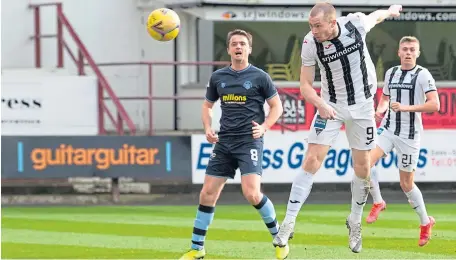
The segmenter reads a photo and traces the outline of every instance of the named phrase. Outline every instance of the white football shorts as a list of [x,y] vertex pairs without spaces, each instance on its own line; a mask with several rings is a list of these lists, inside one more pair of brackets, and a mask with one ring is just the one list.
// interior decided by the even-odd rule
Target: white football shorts
[[397,136],[389,130],[382,128],[378,128],[378,137],[377,145],[384,151],[385,155],[389,153],[394,147],[397,153],[398,159],[398,166],[400,170],[407,172],[414,172],[417,167],[419,157],[420,145],[420,137],[417,135],[415,135],[415,139],[410,139]]
[[338,137],[341,128],[345,123],[345,129],[350,148],[361,150],[373,150],[376,146],[376,126],[374,116],[375,112],[373,100],[371,101],[359,106],[355,109],[350,109],[345,106],[338,106],[337,104],[327,103],[336,110],[336,118],[333,120],[326,120],[321,118],[317,112],[314,117],[312,122],[308,139],[308,144],[319,144],[333,146]]

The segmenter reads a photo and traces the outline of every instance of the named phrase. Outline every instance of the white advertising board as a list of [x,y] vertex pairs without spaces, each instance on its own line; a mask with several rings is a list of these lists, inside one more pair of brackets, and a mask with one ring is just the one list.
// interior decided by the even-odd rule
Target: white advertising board
[[[247,8],[243,7],[198,7],[194,8],[183,9],[187,12],[206,20],[221,21],[262,21],[293,22],[299,22],[308,21],[310,10],[310,8],[275,7],[251,7]],[[340,16],[341,13],[338,11],[337,15]]]
[[98,105],[97,78],[89,76],[54,76],[26,75],[22,77],[18,74],[12,75],[3,75],[1,82],[1,92],[2,102],[1,111],[2,123],[1,131],[2,135],[98,135]]
[[[203,0],[203,3],[214,4],[227,4],[250,5],[276,5],[280,4],[285,5],[311,5],[315,4],[315,0],[284,0],[280,1],[274,0]],[[380,5],[385,6],[395,4],[397,4],[397,1],[391,0],[355,0],[357,1],[332,0],[331,3],[335,5],[344,6],[376,6]],[[453,0],[404,0],[400,3],[405,6],[409,5],[414,6],[442,6],[454,4]]]
[[[244,7],[224,6],[215,6],[205,7],[195,6],[197,7],[184,8],[182,11],[205,20],[216,21],[224,21],[228,22],[233,21],[244,21],[267,22],[275,21],[276,22],[301,22],[308,21],[310,12],[310,8],[286,7],[265,7],[249,6],[248,8]],[[341,12],[336,9],[336,15],[341,17]]]
[[[270,131],[265,134],[263,157],[263,183],[292,183],[294,178],[299,172],[307,147],[307,143],[305,139],[310,131],[287,132],[283,134],[276,131]],[[447,140],[454,140],[456,136],[456,130],[431,130],[423,132],[420,154],[415,178],[416,182],[447,182],[456,181],[456,144]],[[351,181],[353,173],[351,154],[344,131],[341,131],[337,142],[330,150],[314,180],[319,183],[347,183]],[[213,146],[207,142],[204,135],[192,135],[192,178],[194,185],[203,183],[206,168]],[[394,150],[386,157],[381,159],[377,165],[379,182],[399,182],[399,175],[397,165],[397,154]],[[239,169],[234,180],[229,180],[228,183],[240,183],[240,174]]]

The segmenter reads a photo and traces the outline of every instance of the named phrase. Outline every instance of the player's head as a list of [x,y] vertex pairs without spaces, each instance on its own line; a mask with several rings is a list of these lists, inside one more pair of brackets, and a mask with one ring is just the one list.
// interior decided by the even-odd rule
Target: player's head
[[412,67],[416,65],[416,61],[420,54],[420,44],[419,40],[415,37],[411,36],[403,36],[399,43],[398,55],[400,59],[402,65],[408,65],[412,66]]
[[336,17],[336,11],[333,5],[324,2],[322,3],[318,3],[310,10],[309,25],[312,32],[317,41],[322,42],[332,39],[337,26]]
[[248,57],[251,53],[252,49],[252,35],[244,30],[238,29],[230,31],[227,35],[227,53],[231,56],[232,62],[237,61],[237,62],[248,61]]

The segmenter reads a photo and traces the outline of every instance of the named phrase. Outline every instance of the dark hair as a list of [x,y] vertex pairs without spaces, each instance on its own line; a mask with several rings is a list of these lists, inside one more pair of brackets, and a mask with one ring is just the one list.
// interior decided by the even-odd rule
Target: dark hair
[[226,41],[226,45],[229,46],[230,41],[232,37],[232,36],[236,35],[240,35],[245,36],[248,40],[249,46],[252,46],[252,35],[244,30],[240,29],[236,29],[229,32],[228,32]]

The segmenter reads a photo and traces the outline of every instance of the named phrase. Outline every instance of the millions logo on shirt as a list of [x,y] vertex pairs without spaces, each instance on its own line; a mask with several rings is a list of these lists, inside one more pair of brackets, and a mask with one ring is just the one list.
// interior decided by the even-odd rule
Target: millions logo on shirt
[[246,100],[247,100],[247,96],[243,95],[227,94],[225,95],[223,95],[221,100],[226,104],[245,104]]

